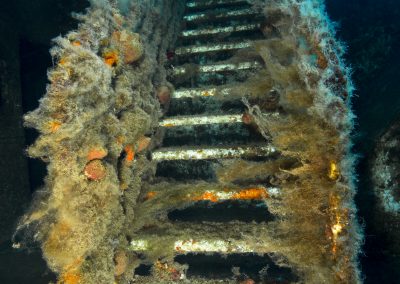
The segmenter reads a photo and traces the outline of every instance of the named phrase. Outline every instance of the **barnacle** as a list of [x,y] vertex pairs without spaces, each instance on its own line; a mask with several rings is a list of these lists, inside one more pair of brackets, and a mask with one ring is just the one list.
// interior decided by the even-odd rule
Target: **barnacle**
[[168,104],[171,99],[171,93],[170,89],[166,86],[162,86],[158,88],[157,93],[157,97],[159,101],[162,105],[164,105]]
[[118,31],[113,32],[112,36],[112,40],[117,47],[118,45],[120,49],[123,56],[124,62],[126,64],[130,64],[136,61],[142,57],[144,51],[142,43],[141,43],[139,34],[130,32],[126,30]]
[[86,177],[90,180],[98,181],[102,179],[106,176],[107,172],[106,169],[101,160],[93,160],[89,162],[88,162],[85,167],[84,169],[84,173]]
[[139,153],[143,151],[149,147],[151,140],[151,138],[149,137],[142,136],[144,137],[139,138],[137,145],[136,152]]

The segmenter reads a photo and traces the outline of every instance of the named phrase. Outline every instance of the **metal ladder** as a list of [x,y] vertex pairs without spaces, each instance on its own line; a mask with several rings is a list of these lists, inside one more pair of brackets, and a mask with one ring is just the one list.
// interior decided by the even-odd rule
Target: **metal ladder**
[[[130,241],[131,249],[148,261],[136,269],[136,274],[144,279],[157,279],[158,283],[165,281],[176,281],[188,278],[195,283],[256,283],[288,283],[297,281],[297,276],[287,267],[281,266],[275,261],[280,258],[267,243],[268,236],[267,229],[271,222],[280,218],[268,209],[279,204],[280,188],[272,184],[267,176],[241,174],[240,169],[241,164],[258,166],[271,159],[275,159],[279,154],[252,122],[242,98],[242,84],[263,67],[262,60],[252,50],[252,42],[264,38],[261,31],[263,16],[243,0],[198,0],[186,2],[185,27],[178,39],[180,46],[176,48],[171,64],[171,79],[175,87],[168,110],[159,125],[163,133],[162,147],[152,152],[152,159],[157,165],[156,177],[151,184],[145,185],[135,212],[135,233]],[[280,116],[278,109],[272,109],[264,115]]]

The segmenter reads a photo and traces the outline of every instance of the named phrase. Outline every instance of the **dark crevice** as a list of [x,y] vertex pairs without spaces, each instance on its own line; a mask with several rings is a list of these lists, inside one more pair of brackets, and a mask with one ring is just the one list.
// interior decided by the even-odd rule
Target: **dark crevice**
[[214,166],[215,162],[204,160],[180,160],[176,161],[162,161],[157,164],[156,177],[163,177],[178,180],[176,181],[188,180],[196,180],[198,179],[208,181],[215,181],[216,177],[214,171]]
[[215,125],[202,125],[191,127],[180,127],[170,128],[166,130],[163,142],[163,147],[180,146],[193,146],[198,145],[219,146],[240,145],[254,143],[261,143],[265,141],[265,138],[259,133],[243,124],[217,124]]
[[152,265],[141,264],[135,269],[134,274],[134,275],[143,276],[149,276],[151,275],[151,271]]
[[[298,276],[289,268],[276,265],[271,257],[267,255],[245,254],[230,254],[226,256],[218,254],[207,255],[205,254],[195,254],[191,253],[186,255],[179,255],[175,257],[175,261],[182,264],[188,264],[189,266],[187,273],[187,278],[196,277],[202,277],[206,276],[211,279],[234,279],[240,281],[251,279],[259,283],[293,283],[299,280]],[[240,269],[234,269],[234,267],[238,267]],[[233,271],[237,271],[234,275]]]
[[184,209],[177,209],[168,213],[168,218],[172,221],[195,222],[209,221],[214,222],[224,222],[235,221],[250,222],[255,221],[256,223],[273,221],[275,218],[268,210],[264,202],[259,200],[228,200],[220,202],[202,201],[197,202],[193,205]]
[[173,100],[168,110],[167,116],[187,115],[206,114],[221,114],[222,111],[225,114],[232,114],[245,112],[246,108],[241,99],[221,100],[217,98],[208,97],[206,98],[185,98],[177,100]]

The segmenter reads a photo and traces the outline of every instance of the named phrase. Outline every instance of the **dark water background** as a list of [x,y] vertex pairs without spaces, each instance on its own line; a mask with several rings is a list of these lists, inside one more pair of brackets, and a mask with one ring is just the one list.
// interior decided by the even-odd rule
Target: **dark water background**
[[[361,157],[358,167],[359,183],[359,192],[356,199],[359,209],[361,222],[365,225],[366,241],[361,261],[366,283],[400,283],[400,260],[391,250],[390,243],[385,234],[379,231],[379,220],[374,219],[374,202],[367,173],[368,159],[376,138],[390,123],[399,118],[400,108],[400,51],[400,0],[326,0],[330,17],[340,24],[338,35],[348,46],[347,61],[354,69],[353,79],[357,88],[356,96],[353,100],[353,108],[358,118],[355,134],[355,150]],[[75,27],[77,23],[69,17],[72,11],[81,11],[89,4],[82,0],[22,0],[10,1],[0,0],[1,5],[0,14],[0,51],[7,50],[8,45],[14,45],[18,50],[19,59],[12,62],[20,68],[20,77],[23,113],[35,109],[38,105],[38,100],[45,92],[47,68],[53,64],[48,52],[52,38],[60,34],[64,34]],[[54,276],[45,268],[45,264],[38,252],[26,253],[12,251],[7,237],[3,236],[0,246],[0,284],[47,283]],[[41,185],[45,170],[41,163],[29,159],[29,177],[31,193]],[[14,215],[0,218],[12,218],[11,225],[28,203],[28,199],[17,207]],[[26,144],[31,144],[36,134],[26,129]],[[6,192],[1,204],[10,204]],[[9,56],[4,52],[0,52],[0,59]],[[22,151],[16,151],[14,155],[22,155]]]
[[384,0],[380,1],[364,0],[327,0],[327,10],[333,20],[337,21],[340,25],[338,37],[348,45],[347,62],[354,68],[353,80],[356,86],[357,90],[353,99],[353,109],[358,118],[354,134],[355,142],[354,151],[360,155],[357,171],[359,178],[358,191],[356,203],[359,210],[360,222],[365,225],[365,243],[361,263],[366,283],[400,283],[400,254],[392,250],[393,242],[400,241],[389,238],[382,229],[382,225],[385,221],[377,213],[368,172],[368,163],[371,158],[375,141],[384,130],[395,121],[400,120],[400,73],[399,69],[400,59],[400,0]]

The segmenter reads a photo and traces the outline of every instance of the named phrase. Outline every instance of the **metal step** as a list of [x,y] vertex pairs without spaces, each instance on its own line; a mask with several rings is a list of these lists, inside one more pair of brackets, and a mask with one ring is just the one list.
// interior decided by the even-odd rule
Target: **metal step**
[[[198,186],[197,183],[188,183],[186,186],[182,183],[177,183],[175,189],[171,189],[169,184],[163,183],[158,183],[164,186],[157,188],[154,186],[146,192],[137,205],[138,215],[142,222],[150,223],[156,220],[162,220],[163,225],[157,224],[158,229],[175,225],[180,222],[208,222],[213,224],[234,222],[243,224],[254,221],[258,223],[269,222],[275,219],[275,216],[268,211],[269,205],[279,203],[278,196],[281,189],[274,187],[267,188],[262,185],[256,185],[252,187],[240,187],[233,185],[224,187],[220,184],[215,184],[211,183]],[[241,214],[243,210],[254,213],[247,216]],[[242,208],[239,214],[236,208],[238,205]],[[219,216],[212,216],[216,211]],[[206,217],[204,213],[212,215]],[[139,212],[145,212],[145,216]],[[192,184],[194,187],[187,187]],[[166,222],[170,223],[168,226]]]
[[206,22],[210,23],[223,20],[225,21],[230,20],[236,20],[239,18],[252,18],[260,14],[253,9],[249,8],[242,8],[235,10],[218,11],[202,12],[194,13],[185,15],[183,19],[188,23],[195,23]]
[[211,97],[222,96],[220,97],[228,96],[232,90],[232,88],[230,87],[212,87],[208,88],[192,88],[188,89],[182,88],[174,91],[172,95],[172,99],[192,98],[201,97]]
[[255,185],[251,187],[242,187],[235,185],[230,185],[215,183],[184,183],[172,185],[166,182],[162,183],[154,184],[146,188],[147,194],[146,192],[145,203],[154,198],[160,198],[162,199],[167,198],[176,200],[178,202],[185,200],[193,201],[204,200],[208,200],[216,202],[218,201],[235,199],[236,200],[242,199],[243,200],[254,199],[271,198],[278,197],[281,190],[279,187],[266,187],[262,185]]
[[[213,239],[180,239],[175,241],[171,247],[171,251],[174,251],[178,253],[186,253],[190,252],[203,253],[209,253],[213,252],[225,254],[240,253],[251,253],[255,252],[260,253],[269,253],[273,252],[273,246],[268,247],[264,245],[264,246],[251,245],[255,242],[249,243],[245,241],[235,240]],[[152,242],[156,242],[156,240],[138,239],[136,240],[132,240],[130,244],[130,250],[138,252],[150,250],[152,246]]]
[[[192,126],[210,124],[224,124],[243,123],[243,114],[230,114],[228,115],[219,115],[197,116],[181,116],[166,118],[160,121],[159,124],[160,127],[165,127],[169,128],[171,127],[188,126]],[[278,112],[272,112],[270,113],[264,113],[263,116],[266,117],[276,117],[280,116]]]
[[166,118],[159,122],[159,127],[168,127],[191,126],[209,124],[225,124],[238,123],[242,123],[242,114],[233,114],[231,115],[221,115],[199,116],[182,116],[176,117]]
[[[256,185],[253,187],[249,187],[245,188],[231,185],[230,187],[222,184],[206,184],[198,186],[196,183],[178,185],[174,183],[175,188],[171,188],[170,184],[164,184],[164,188],[160,188],[155,185],[148,191],[144,199],[144,202],[158,202],[161,198],[163,201],[167,200],[165,208],[173,208],[188,202],[202,201],[221,202],[231,200],[261,200],[279,196],[280,189],[277,187],[272,187],[268,188],[264,186]],[[169,191],[165,188],[170,188]]]
[[248,4],[248,3],[249,2],[245,0],[199,0],[197,1],[190,1],[186,2],[186,7],[189,9],[206,9],[215,8],[221,6],[243,5]]
[[[262,64],[257,61],[249,61],[251,62],[231,63],[219,63],[203,65],[199,65],[195,67],[197,72],[195,73],[213,73],[228,72],[244,70],[251,70],[258,69],[262,68]],[[188,66],[183,66],[175,67],[172,72],[174,76],[181,76],[186,74],[189,70],[193,70],[193,64]]]
[[181,37],[186,38],[210,36],[221,34],[232,33],[248,31],[252,31],[256,30],[260,28],[260,24],[258,23],[250,23],[252,24],[247,24],[232,26],[221,27],[211,28],[198,29],[190,30],[183,31],[181,34]]
[[261,145],[259,146],[244,146],[228,147],[224,147],[216,148],[218,147],[209,148],[205,147],[203,148],[195,147],[191,147],[174,149],[164,149],[162,148],[152,152],[152,160],[155,161],[178,160],[195,160],[218,159],[230,159],[262,157],[268,157],[274,155],[277,151],[273,146],[269,145]]
[[190,56],[196,54],[204,53],[217,52],[222,52],[242,49],[251,47],[252,46],[252,42],[248,41],[242,41],[244,42],[222,43],[215,44],[199,45],[187,46],[179,47],[175,50],[175,54],[178,56]]

